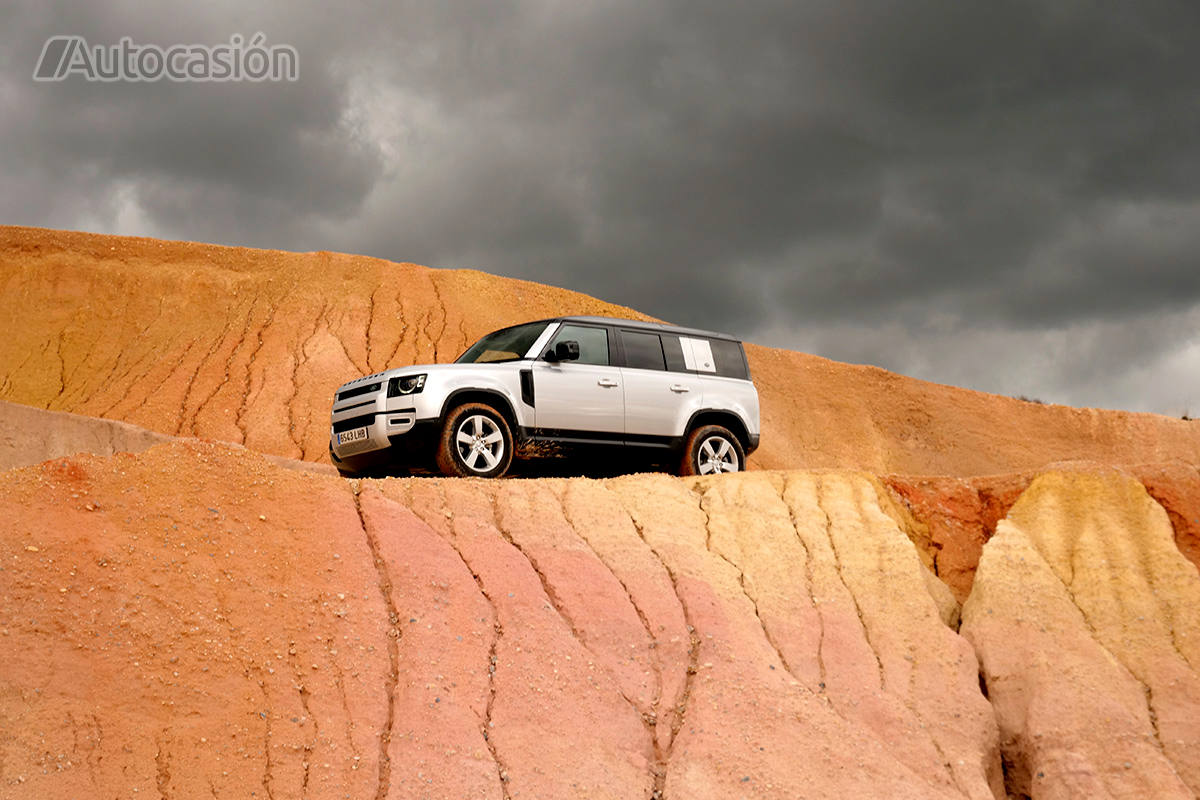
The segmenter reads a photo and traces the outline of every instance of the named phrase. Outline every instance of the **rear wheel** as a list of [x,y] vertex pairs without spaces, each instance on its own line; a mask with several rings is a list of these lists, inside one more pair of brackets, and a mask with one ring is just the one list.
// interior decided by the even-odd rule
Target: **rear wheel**
[[695,429],[687,438],[680,467],[680,475],[703,475],[742,471],[745,467],[745,457],[743,448],[737,438],[727,429],[718,425],[707,425]]
[[436,462],[440,471],[447,476],[492,478],[502,476],[509,468],[513,455],[512,433],[505,419],[492,407],[479,403],[468,403],[456,408],[447,415],[437,451]]

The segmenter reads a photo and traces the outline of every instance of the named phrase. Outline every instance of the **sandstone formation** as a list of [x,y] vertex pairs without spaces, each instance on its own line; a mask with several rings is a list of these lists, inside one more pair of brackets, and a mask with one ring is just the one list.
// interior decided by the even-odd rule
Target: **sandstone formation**
[[[887,475],[883,480],[893,503],[882,505],[917,546],[926,564],[951,590],[960,603],[965,601],[971,590],[975,572],[984,545],[995,532],[998,524],[1038,473],[1030,472],[965,478]],[[1119,467],[1142,483],[1145,489],[1167,512],[1172,527],[1176,547],[1192,563],[1200,568],[1200,469],[1181,462],[1146,464]],[[1071,468],[1077,471],[1106,470],[1110,465],[1082,462],[1049,466]]]
[[996,711],[1011,791],[1044,798],[1191,798],[1200,792],[1200,616],[1200,573],[1177,550],[1166,513],[1135,480],[1115,472],[1051,473],[1039,476],[1013,507],[984,551],[972,592],[964,608],[962,631],[979,653],[989,697]]
[[1002,787],[995,721],[978,685],[974,652],[943,622],[913,545],[880,508],[874,483],[855,474],[765,473],[687,482],[664,476],[495,482],[425,479],[350,482],[282,469],[247,451],[209,443],[180,441],[133,456],[67,458],[0,475],[0,632],[10,656],[0,668],[1,796],[248,794],[257,787],[265,796],[366,797],[990,797]]
[[960,636],[946,622],[948,591],[928,576],[917,548],[896,522],[883,484],[857,473],[796,471],[687,479],[645,474],[611,479],[349,481],[282,468],[242,448],[182,440],[133,455],[67,458],[0,474],[0,627],[7,657],[0,666],[0,797],[246,795],[336,797],[921,797],[1191,797],[1200,775],[1199,572],[1175,548],[1168,516],[1135,480],[1117,472],[1051,473],[1035,477],[985,547]]
[[[332,391],[345,380],[393,366],[453,360],[472,340],[499,326],[568,313],[645,316],[574,292],[467,270],[436,269],[326,252],[302,254],[0,226],[0,330],[0,400],[133,423],[158,432],[233,441],[265,453],[326,462],[328,410]],[[1200,423],[1143,414],[1042,405],[919,381],[871,367],[846,365],[801,353],[751,346],[747,349],[762,401],[763,446],[750,463],[759,468],[851,468],[886,474],[968,476],[1040,469],[1050,462],[1079,459],[1102,463],[1200,462]]]
[[890,509],[926,558],[927,565],[951,590],[958,601],[963,603],[970,592],[975,571],[984,545],[994,533],[998,522],[1032,479],[1032,473],[991,476],[969,478],[888,476],[884,481],[895,504]]
[[1177,461],[1167,464],[1138,465],[1130,470],[1143,484],[1149,493],[1166,511],[1174,531],[1176,544],[1181,553],[1194,564],[1200,567],[1200,466]]

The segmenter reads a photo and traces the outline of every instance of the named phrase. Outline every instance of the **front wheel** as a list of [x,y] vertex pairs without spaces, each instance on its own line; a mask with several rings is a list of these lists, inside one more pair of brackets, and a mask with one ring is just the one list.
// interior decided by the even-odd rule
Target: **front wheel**
[[727,429],[718,425],[707,425],[696,429],[687,438],[680,467],[680,475],[706,475],[742,471],[745,467],[745,457],[743,448],[737,438]]
[[437,466],[444,475],[455,477],[477,477],[492,478],[502,476],[510,466],[513,455],[513,442],[510,428],[502,416],[491,407],[480,403],[469,403],[456,408],[447,415],[436,457]]

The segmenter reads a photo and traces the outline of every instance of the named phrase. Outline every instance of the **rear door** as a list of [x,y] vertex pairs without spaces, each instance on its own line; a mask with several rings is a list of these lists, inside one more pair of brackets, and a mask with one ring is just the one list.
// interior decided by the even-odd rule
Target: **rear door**
[[570,323],[564,323],[551,339],[547,348],[552,351],[558,342],[571,340],[579,343],[580,357],[577,361],[550,362],[540,359],[533,364],[534,414],[538,435],[563,439],[595,439],[620,441],[624,426],[624,397],[621,370],[612,364],[612,344],[609,331],[605,326]]
[[667,445],[684,433],[684,427],[693,410],[699,408],[703,400],[703,385],[698,376],[686,368],[678,335],[622,328],[618,332],[623,358],[621,371],[625,387],[625,425],[626,441],[631,444]]

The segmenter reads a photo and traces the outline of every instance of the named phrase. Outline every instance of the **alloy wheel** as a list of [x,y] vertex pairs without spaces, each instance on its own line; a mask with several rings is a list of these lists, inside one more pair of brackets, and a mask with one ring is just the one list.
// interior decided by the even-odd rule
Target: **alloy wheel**
[[719,436],[711,436],[702,441],[698,449],[697,456],[699,474],[714,474],[739,471],[740,466],[737,452],[726,438]]
[[458,427],[455,437],[455,444],[459,457],[468,469],[481,474],[494,468],[502,461],[505,446],[503,434],[495,421],[482,414],[473,414],[463,419]]

